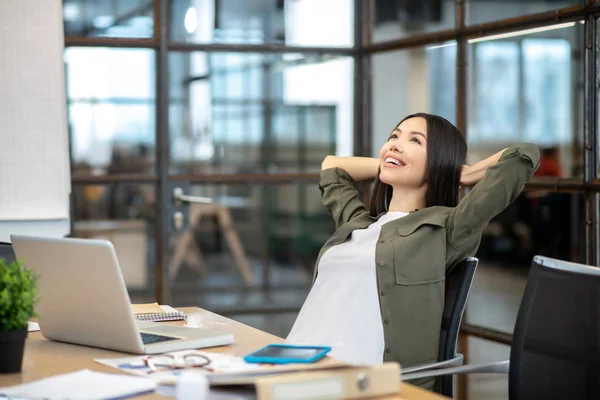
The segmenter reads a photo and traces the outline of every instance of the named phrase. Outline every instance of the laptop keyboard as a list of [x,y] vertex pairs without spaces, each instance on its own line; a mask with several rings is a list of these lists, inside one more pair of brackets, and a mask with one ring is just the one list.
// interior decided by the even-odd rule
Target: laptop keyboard
[[158,335],[146,333],[140,333],[142,340],[143,344],[146,345],[158,343],[168,341],[177,340],[178,338],[168,336]]

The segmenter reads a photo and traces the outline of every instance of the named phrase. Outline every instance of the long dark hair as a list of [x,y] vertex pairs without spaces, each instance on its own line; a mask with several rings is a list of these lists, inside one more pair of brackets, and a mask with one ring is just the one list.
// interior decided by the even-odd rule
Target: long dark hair
[[[420,117],[426,119],[427,131],[427,172],[428,182],[426,198],[426,207],[437,206],[455,207],[459,201],[459,188],[461,171],[466,159],[467,146],[463,135],[454,125],[444,118],[439,116],[425,113],[416,113],[407,116],[399,122],[396,127],[409,118]],[[380,181],[378,171],[371,196],[371,204],[370,211],[371,215],[376,216],[383,212],[387,212],[392,195],[392,187]]]

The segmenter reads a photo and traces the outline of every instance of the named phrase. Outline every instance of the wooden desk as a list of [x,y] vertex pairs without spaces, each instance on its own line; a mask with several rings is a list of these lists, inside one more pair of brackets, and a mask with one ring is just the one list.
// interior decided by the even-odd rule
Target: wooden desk
[[[116,373],[118,370],[93,362],[94,358],[124,357],[123,353],[88,347],[68,344],[46,340],[39,332],[31,332],[27,340],[22,371],[18,374],[10,374],[0,375],[0,387],[15,385],[59,374],[72,372],[82,369],[87,369],[104,372]],[[188,321],[170,322],[174,324],[187,325],[231,332],[235,333],[235,344],[228,346],[211,348],[210,351],[238,356],[242,356],[270,343],[282,343],[283,339],[202,309],[196,308],[184,308],[180,309],[189,316]],[[388,399],[415,400],[417,399],[428,400],[446,399],[446,398],[403,382],[401,387],[402,391],[399,395],[384,397]],[[167,399],[168,397],[154,394],[136,397],[142,399]]]

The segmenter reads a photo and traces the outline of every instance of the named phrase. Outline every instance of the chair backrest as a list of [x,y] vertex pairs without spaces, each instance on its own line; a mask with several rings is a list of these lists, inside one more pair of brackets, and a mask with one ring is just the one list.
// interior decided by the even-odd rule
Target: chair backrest
[[4,259],[9,263],[13,262],[16,258],[16,257],[11,244],[10,243],[0,242],[0,259]]
[[529,399],[600,399],[600,268],[557,260],[547,257],[534,257],[515,325],[511,350],[509,374],[509,396],[510,400]]
[[[446,284],[445,303],[443,312],[439,345],[438,361],[450,360],[456,356],[457,344],[462,317],[465,309],[474,276],[478,263],[478,259],[474,257],[469,257],[455,266],[446,277]],[[436,378],[435,391],[449,397],[453,396],[452,376],[444,376]]]

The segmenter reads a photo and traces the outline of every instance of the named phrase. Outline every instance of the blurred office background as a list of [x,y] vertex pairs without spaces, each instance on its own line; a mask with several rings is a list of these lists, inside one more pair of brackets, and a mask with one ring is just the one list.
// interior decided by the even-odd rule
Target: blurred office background
[[[597,97],[598,3],[581,0],[169,0],[63,0],[67,97],[73,193],[74,236],[108,238],[115,244],[133,303],[158,301],[176,306],[201,306],[285,338],[308,292],[318,250],[335,228],[320,201],[317,173],[326,154],[374,156],[398,121],[409,113],[422,111],[440,114],[456,124],[467,137],[470,162],[475,162],[515,142],[534,142],[543,151],[540,170],[525,192],[486,228],[478,255],[481,261],[467,310],[461,345],[470,362],[507,359],[512,330],[532,255],[539,254],[598,265]],[[507,376],[470,377],[456,396],[472,399],[507,399]],[[173,192],[177,187],[186,195],[213,198],[214,205],[174,201]],[[369,185],[361,185],[367,197]]]

